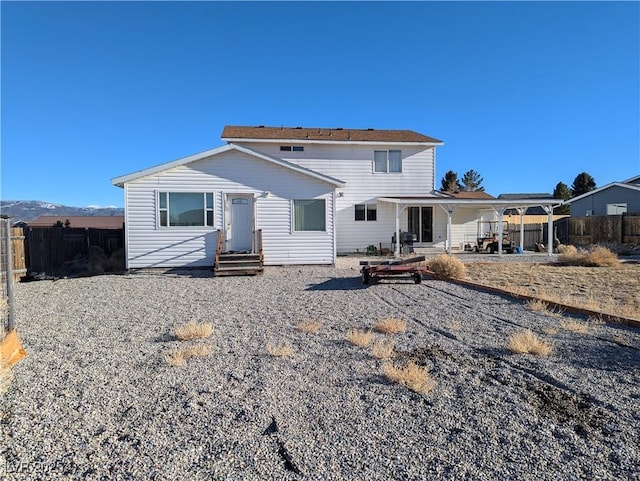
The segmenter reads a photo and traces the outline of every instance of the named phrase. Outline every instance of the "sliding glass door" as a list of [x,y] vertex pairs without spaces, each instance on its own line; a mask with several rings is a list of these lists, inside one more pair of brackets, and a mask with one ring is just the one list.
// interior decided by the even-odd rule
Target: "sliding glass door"
[[433,208],[429,206],[421,206],[417,207],[408,207],[408,231],[417,235],[417,242],[422,243],[428,243],[433,242]]

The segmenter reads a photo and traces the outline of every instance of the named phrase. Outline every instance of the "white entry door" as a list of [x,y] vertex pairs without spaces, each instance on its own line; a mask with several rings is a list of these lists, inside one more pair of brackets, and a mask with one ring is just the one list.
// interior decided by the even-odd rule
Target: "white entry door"
[[228,237],[228,250],[233,251],[251,251],[252,247],[253,219],[253,213],[252,198],[248,196],[228,196],[230,219]]

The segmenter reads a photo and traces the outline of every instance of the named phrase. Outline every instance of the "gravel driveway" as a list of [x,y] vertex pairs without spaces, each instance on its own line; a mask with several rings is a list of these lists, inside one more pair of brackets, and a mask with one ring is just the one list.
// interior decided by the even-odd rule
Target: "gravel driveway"
[[[15,378],[0,410],[3,444],[0,448],[0,472],[9,480],[118,479],[163,480],[270,480],[307,479],[329,480],[450,479],[491,480],[640,479],[640,331],[614,325],[595,325],[587,335],[564,330],[552,335],[545,332],[564,319],[527,310],[523,305],[503,297],[427,278],[420,286],[404,280],[363,286],[357,268],[342,264],[337,267],[269,267],[261,277],[212,278],[208,271],[142,271],[125,275],[35,282],[16,286],[17,324],[29,356],[14,367]],[[368,328],[387,316],[407,320],[408,331],[394,335],[398,364],[411,359],[429,368],[437,386],[424,396],[388,381],[381,373],[382,361],[343,340],[348,328]],[[168,366],[163,356],[184,344],[172,338],[174,329],[190,320],[214,323],[210,357],[192,359],[183,367]],[[527,327],[555,344],[554,352],[546,358],[512,354],[506,348],[508,336]],[[292,358],[271,357],[266,351],[267,342],[287,342],[295,349]],[[303,333],[294,326],[308,318],[323,322],[318,334]]]

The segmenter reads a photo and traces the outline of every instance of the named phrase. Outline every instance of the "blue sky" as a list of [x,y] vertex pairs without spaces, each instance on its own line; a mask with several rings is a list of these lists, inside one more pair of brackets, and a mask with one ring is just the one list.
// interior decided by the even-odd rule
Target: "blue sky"
[[224,124],[243,125],[410,129],[444,140],[438,151],[436,186],[449,168],[460,175],[471,168],[483,175],[485,190],[494,195],[510,192],[551,192],[559,180],[570,185],[577,174],[586,170],[599,186],[640,174],[640,2],[357,2],[353,3],[199,2],[1,2],[1,199],[42,200],[70,205],[123,205],[123,191],[111,185],[111,178],[222,145],[220,135]]

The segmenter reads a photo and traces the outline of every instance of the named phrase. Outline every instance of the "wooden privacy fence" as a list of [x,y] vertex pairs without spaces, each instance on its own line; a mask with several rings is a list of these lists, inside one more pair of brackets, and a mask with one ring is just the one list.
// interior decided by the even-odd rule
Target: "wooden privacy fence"
[[[26,259],[24,245],[24,238],[23,228],[9,228],[11,243],[11,247],[10,251],[12,260],[12,267],[11,271],[15,282],[19,281],[21,277],[25,275],[27,271],[26,264]],[[7,226],[5,222],[3,222],[1,227],[0,234],[3,240],[0,249],[0,255],[3,260],[3,266],[0,270],[0,277],[1,282],[5,282],[5,276],[7,271],[5,261],[6,263],[6,232]]]
[[91,246],[96,246],[102,249],[106,256],[110,256],[120,249],[124,249],[124,229],[71,228],[67,227],[26,227],[25,232],[25,245],[27,266],[29,272],[56,275],[64,273],[66,264],[80,256],[89,256]]
[[564,244],[580,245],[599,244],[627,244],[640,245],[640,215],[624,215],[617,215],[580,217],[570,217],[558,220],[554,224],[560,242]]
[[[542,243],[546,243],[547,227],[547,223],[530,223],[523,225],[523,248],[526,250],[535,250],[537,244]],[[514,242],[516,246],[520,245],[520,224],[509,224],[509,233],[510,239]]]

